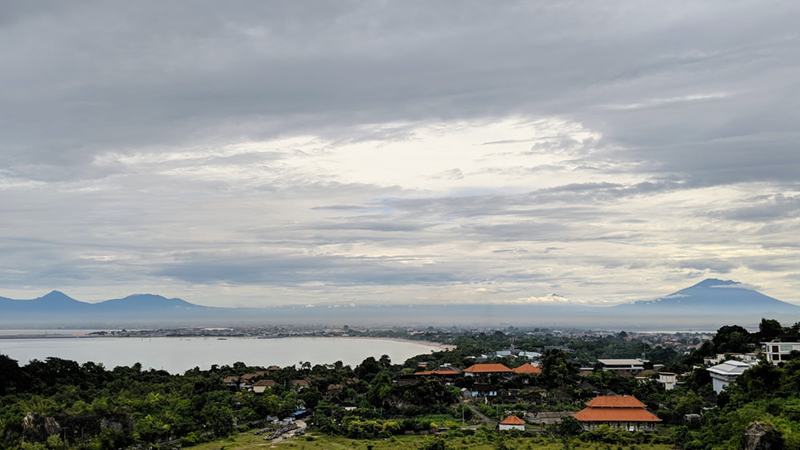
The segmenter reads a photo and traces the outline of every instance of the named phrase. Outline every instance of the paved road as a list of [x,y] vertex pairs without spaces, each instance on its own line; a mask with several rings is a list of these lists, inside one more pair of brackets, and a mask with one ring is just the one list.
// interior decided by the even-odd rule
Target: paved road
[[464,404],[478,417],[490,428],[494,429],[497,425],[497,421],[493,420],[486,416],[482,413],[475,407],[469,402],[465,401]]

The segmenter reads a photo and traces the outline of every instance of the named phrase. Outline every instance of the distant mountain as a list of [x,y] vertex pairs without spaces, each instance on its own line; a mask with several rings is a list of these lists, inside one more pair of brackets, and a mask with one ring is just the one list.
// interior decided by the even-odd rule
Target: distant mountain
[[187,310],[196,309],[206,309],[206,307],[193,304],[178,298],[173,298],[169,299],[159,295],[145,294],[138,294],[119,299],[113,299],[94,304],[99,311],[108,312],[122,312],[145,311],[151,312],[163,310],[168,310],[183,309]]
[[90,304],[82,302],[76,300],[59,291],[52,291],[44,296],[29,300],[15,300],[7,298],[0,298],[0,312],[7,311],[30,313],[40,311],[45,311],[49,313],[78,312],[84,312]]
[[800,307],[767,296],[734,281],[707,279],[695,285],[658,299],[607,307],[566,304],[496,304],[319,306],[314,307],[286,306],[267,308],[227,308],[199,306],[177,298],[166,298],[158,295],[142,294],[94,303],[81,302],[57,291],[32,300],[16,300],[0,297],[0,328],[47,328],[62,327],[106,329],[110,328],[195,327],[292,324],[319,325],[416,325],[517,326],[550,328],[575,327],[595,329],[656,330],[714,330],[723,325],[737,324],[751,328],[755,328],[762,317],[773,318],[789,323],[800,321]]
[[800,313],[800,306],[778,300],[746,287],[741,283],[729,280],[707,279],[699,283],[661,298],[647,301],[640,301],[630,304],[619,305],[613,308],[616,312],[679,315],[706,314],[713,314],[719,316],[744,315],[771,316],[782,314],[795,314]]
[[57,314],[62,315],[85,314],[132,313],[138,313],[147,314],[178,310],[190,310],[209,309],[206,307],[195,305],[177,298],[169,299],[159,295],[143,294],[132,295],[121,299],[108,300],[96,303],[90,303],[78,301],[59,291],[52,291],[44,296],[29,300],[17,300],[0,297],[0,313],[21,313],[27,315],[34,315],[39,314],[43,316]]

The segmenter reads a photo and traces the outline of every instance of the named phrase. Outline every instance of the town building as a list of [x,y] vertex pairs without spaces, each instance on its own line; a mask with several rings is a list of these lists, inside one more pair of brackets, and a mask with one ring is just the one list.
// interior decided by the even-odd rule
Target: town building
[[645,405],[634,397],[630,396],[599,396],[587,403],[587,407],[573,416],[581,423],[584,430],[593,430],[604,424],[610,428],[621,429],[629,431],[656,431],[655,425],[662,421],[647,410]]
[[707,369],[711,376],[713,385],[713,390],[718,394],[724,390],[724,387],[735,381],[745,371],[752,367],[751,364],[745,362],[733,360],[729,360],[721,364],[716,365]]
[[521,419],[514,415],[511,415],[499,423],[499,430],[503,431],[504,430],[515,430],[524,431],[526,422],[522,419]]
[[512,372],[516,375],[537,375],[542,373],[542,370],[540,366],[534,366],[530,363],[526,363],[516,368],[512,369]]
[[263,394],[267,388],[272,388],[278,385],[274,380],[259,380],[252,385],[252,389],[254,393],[259,394]]
[[481,384],[475,383],[470,390],[470,392],[472,397],[493,397],[498,395],[498,389],[488,384]]
[[790,355],[792,351],[800,351],[800,342],[761,342],[762,349],[766,356],[767,360],[773,364],[777,364],[780,362],[784,362],[789,360],[791,356]]
[[640,359],[597,359],[604,371],[614,371],[621,374],[624,372],[631,375],[637,375],[644,370],[644,361]]
[[666,390],[670,390],[675,389],[677,383],[676,374],[669,372],[658,372],[658,378],[657,382],[663,385]]

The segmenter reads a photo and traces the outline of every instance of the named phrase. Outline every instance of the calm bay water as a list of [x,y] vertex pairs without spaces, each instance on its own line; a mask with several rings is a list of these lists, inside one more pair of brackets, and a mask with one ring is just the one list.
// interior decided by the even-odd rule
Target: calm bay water
[[221,340],[214,338],[60,338],[34,339],[0,339],[0,352],[16,360],[22,365],[33,359],[43,360],[51,356],[83,363],[89,361],[100,363],[110,369],[117,366],[129,366],[139,361],[144,368],[162,369],[174,373],[181,373],[196,366],[207,370],[214,364],[227,366],[239,361],[251,365],[265,366],[276,365],[282,367],[308,361],[313,365],[341,361],[346,365],[355,366],[371,355],[377,358],[384,354],[389,355],[393,362],[400,363],[413,356],[440,349],[432,344],[384,339],[350,338],[283,338],[273,339],[233,338]]

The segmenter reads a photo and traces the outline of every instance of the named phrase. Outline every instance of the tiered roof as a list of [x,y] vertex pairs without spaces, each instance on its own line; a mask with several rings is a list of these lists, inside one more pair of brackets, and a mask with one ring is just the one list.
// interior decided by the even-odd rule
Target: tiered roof
[[584,422],[662,422],[659,418],[647,411],[645,405],[634,397],[630,396],[600,396],[587,403],[587,407],[574,415],[575,419]]
[[475,364],[464,370],[465,373],[474,373],[472,374],[481,373],[512,373],[512,370],[502,364]]

